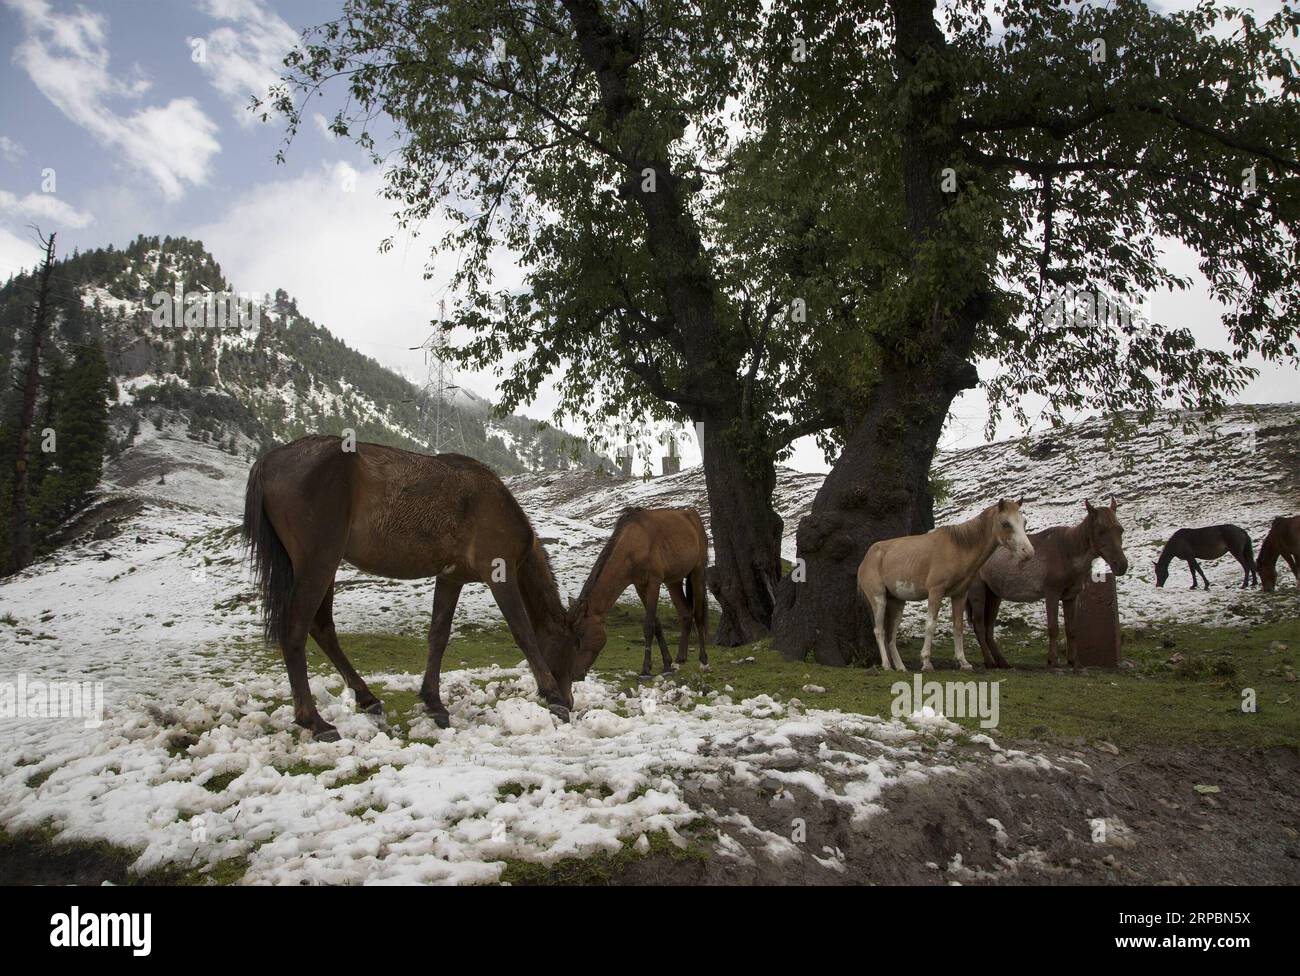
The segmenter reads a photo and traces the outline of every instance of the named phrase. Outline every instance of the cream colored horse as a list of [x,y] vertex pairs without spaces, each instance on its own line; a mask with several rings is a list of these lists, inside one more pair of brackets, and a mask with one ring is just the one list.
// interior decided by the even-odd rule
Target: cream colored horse
[[1033,557],[1033,546],[1027,537],[1019,501],[1001,500],[967,522],[952,526],[941,526],[926,534],[894,538],[875,543],[868,550],[858,570],[858,586],[872,608],[874,629],[883,668],[905,670],[896,646],[896,633],[905,601],[928,600],[928,613],[922,652],[922,671],[932,671],[931,648],[941,600],[951,598],[955,657],[962,671],[972,669],[963,652],[963,631],[966,594],[984,563],[1000,545],[1022,560]]

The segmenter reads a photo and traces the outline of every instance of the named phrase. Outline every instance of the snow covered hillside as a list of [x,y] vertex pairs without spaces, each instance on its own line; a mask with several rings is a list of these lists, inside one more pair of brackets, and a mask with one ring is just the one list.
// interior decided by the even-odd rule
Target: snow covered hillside
[[[746,806],[758,783],[775,796],[811,796],[859,826],[880,813],[889,792],[984,768],[1060,773],[1048,758],[1008,752],[980,736],[973,746],[946,720],[886,721],[806,708],[794,701],[732,700],[724,691],[700,696],[659,684],[630,696],[595,675],[577,688],[577,721],[561,727],[533,700],[532,678],[520,667],[449,670],[442,679],[454,726],[444,732],[417,717],[408,732],[348,711],[337,675],[317,672],[311,681],[323,715],[344,733],[340,743],[314,743],[293,727],[286,676],[256,649],[257,611],[236,532],[247,466],[241,455],[190,439],[184,427],[145,426],[108,469],[100,497],[74,542],[0,587],[0,682],[102,682],[103,722],[89,727],[82,718],[0,718],[0,827],[11,832],[46,824],[64,839],[103,839],[142,850],[139,868],[247,860],[246,881],[489,881],[499,878],[506,859],[550,863],[563,856],[619,849],[620,839],[662,836],[681,844],[701,822],[711,849],[740,863],[768,857],[796,872],[840,871],[837,847],[793,844],[781,806]],[[1097,424],[945,455],[937,473],[950,488],[939,521],[963,519],[999,496],[1023,496],[1031,527],[1075,521],[1085,499],[1119,498],[1132,570],[1120,583],[1121,613],[1129,623],[1167,619],[1235,623],[1300,610],[1290,579],[1274,596],[1235,590],[1239,569],[1226,559],[1205,567],[1215,589],[1191,592],[1178,565],[1164,591],[1154,589],[1149,568],[1162,540],[1176,527],[1233,521],[1248,529],[1257,544],[1273,515],[1300,511],[1300,404],[1236,410],[1204,431],[1186,435],[1172,414],[1121,447],[1107,448]],[[627,505],[696,505],[708,519],[699,468],[647,482],[576,472],[518,475],[509,482],[546,543],[564,594],[575,595],[619,512]],[[343,569],[334,610],[339,630],[424,634],[432,583],[377,580]],[[791,558],[798,517],[807,511],[821,478],[786,471],[777,490]],[[457,625],[499,619],[484,587],[467,587],[458,610]],[[378,692],[415,689],[419,674],[366,675]]]

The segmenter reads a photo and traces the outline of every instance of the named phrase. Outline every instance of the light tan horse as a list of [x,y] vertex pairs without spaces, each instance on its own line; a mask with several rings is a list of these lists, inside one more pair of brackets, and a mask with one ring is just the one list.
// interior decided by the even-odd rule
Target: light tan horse
[[660,584],[666,584],[682,628],[676,664],[686,663],[692,626],[699,636],[701,669],[707,670],[707,602],[705,578],[709,542],[699,515],[694,508],[651,509],[629,508],[621,514],[610,538],[599,555],[580,594],[566,616],[574,646],[571,650],[573,680],[582,680],[606,642],[605,617],[625,589],[633,584],[645,608],[644,627],[645,646],[642,678],[651,677],[651,641],[657,637],[662,656],[664,673],[672,671],[672,663],[657,612]]
[[1035,550],[1027,537],[1019,501],[1003,499],[966,523],[939,527],[926,534],[894,538],[875,543],[868,550],[858,570],[858,587],[870,604],[874,620],[874,631],[884,671],[894,669],[905,670],[896,646],[896,633],[906,601],[928,600],[928,612],[922,654],[922,671],[932,671],[931,650],[940,604],[945,597],[951,598],[955,657],[962,671],[972,669],[963,652],[963,631],[966,594],[983,565],[999,545],[1021,560],[1031,559]]

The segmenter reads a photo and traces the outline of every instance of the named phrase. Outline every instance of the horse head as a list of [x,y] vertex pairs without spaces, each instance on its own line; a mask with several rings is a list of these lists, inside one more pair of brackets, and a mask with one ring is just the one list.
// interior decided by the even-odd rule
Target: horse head
[[996,507],[995,536],[999,545],[1007,549],[1014,557],[1023,562],[1033,557],[1035,549],[1026,534],[1024,518],[1020,508],[1023,498],[1014,501],[1001,498]]
[[555,630],[547,644],[546,658],[563,694],[572,707],[572,682],[583,681],[606,642],[606,633],[603,621],[591,614],[587,597],[582,597],[575,601],[571,600],[561,625]]
[[1093,507],[1089,500],[1085,499],[1087,514],[1086,523],[1089,542],[1093,553],[1102,557],[1116,576],[1122,576],[1127,572],[1128,562],[1122,546],[1123,528],[1117,517],[1117,503],[1113,495],[1109,506]]
[[1158,561],[1155,564],[1155,570],[1156,584],[1157,588],[1163,587],[1168,577],[1169,573],[1168,563],[1162,563]]
[[1277,575],[1275,562],[1266,563],[1262,562],[1257,562],[1257,571],[1261,586],[1261,592],[1272,592],[1276,589]]

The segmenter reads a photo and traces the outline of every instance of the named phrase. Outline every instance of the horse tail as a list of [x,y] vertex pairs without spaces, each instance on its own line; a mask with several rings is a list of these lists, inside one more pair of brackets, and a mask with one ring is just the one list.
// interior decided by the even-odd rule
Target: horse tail
[[246,492],[242,534],[252,559],[262,604],[264,639],[284,646],[287,641],[288,614],[294,580],[293,566],[287,551],[266,514],[264,503],[265,458],[256,462],[250,470]]
[[706,625],[708,618],[708,588],[705,584],[705,565],[702,563],[696,566],[685,579],[681,581],[682,591],[686,598],[686,606],[690,607],[690,615],[701,628]]

